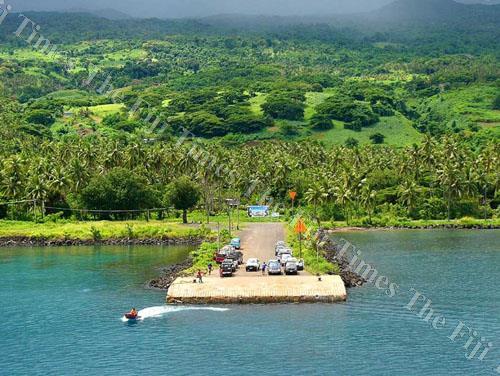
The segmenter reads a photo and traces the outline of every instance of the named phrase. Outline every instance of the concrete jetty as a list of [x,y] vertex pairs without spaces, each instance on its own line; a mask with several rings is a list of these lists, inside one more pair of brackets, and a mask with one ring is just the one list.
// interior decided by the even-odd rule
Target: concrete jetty
[[251,304],[274,303],[311,303],[316,302],[331,303],[344,301],[348,298],[345,286],[340,276],[322,276],[320,282],[316,276],[286,276],[276,277],[266,276],[252,277],[220,278],[216,276],[205,277],[203,283],[194,283],[194,277],[179,278],[170,286],[167,296],[167,303],[188,304]]

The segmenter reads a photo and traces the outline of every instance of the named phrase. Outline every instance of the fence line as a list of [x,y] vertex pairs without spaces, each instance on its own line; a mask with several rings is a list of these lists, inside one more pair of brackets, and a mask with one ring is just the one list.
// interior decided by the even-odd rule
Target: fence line
[[115,213],[119,214],[130,213],[152,212],[159,211],[166,211],[173,210],[173,208],[157,208],[143,209],[121,210],[102,210],[80,209],[66,208],[45,206],[45,209],[65,211],[69,211],[85,213],[106,213],[111,214]]
[[[142,209],[120,210],[99,210],[83,209],[67,208],[59,207],[43,206],[44,209],[63,211],[67,211],[83,213],[102,213],[111,214],[142,213],[174,210],[174,207],[164,208],[156,208]],[[32,203],[36,205],[41,201],[37,200],[31,199],[33,200],[23,200],[4,202],[0,202],[0,206],[6,206],[24,203]]]
[[19,200],[19,201],[1,202],[0,201],[0,206],[5,206],[17,204],[22,203],[27,203],[31,202],[32,203],[36,203],[37,200]]

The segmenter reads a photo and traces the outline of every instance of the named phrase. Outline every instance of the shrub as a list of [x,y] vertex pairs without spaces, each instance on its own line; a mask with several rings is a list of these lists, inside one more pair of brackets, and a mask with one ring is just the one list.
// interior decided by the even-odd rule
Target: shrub
[[369,126],[379,121],[378,115],[374,112],[369,104],[364,102],[358,101],[349,96],[342,95],[338,96],[332,96],[316,107],[316,113],[326,116],[331,119],[342,121],[349,123],[357,123],[362,125],[360,126]]
[[0,219],[2,219],[6,217],[8,212],[8,207],[5,205],[0,205]]
[[254,115],[249,114],[247,115],[234,115],[230,116],[227,120],[228,127],[231,132],[236,133],[252,133],[257,132],[265,128],[268,124],[265,119],[258,117]]
[[91,226],[90,231],[91,231],[92,239],[96,242],[100,242],[102,239],[102,235],[99,229],[98,230],[95,226]]
[[492,107],[495,110],[500,110],[500,94],[497,94],[493,102]]
[[26,119],[27,122],[30,123],[39,124],[47,126],[54,124],[55,120],[54,116],[50,110],[44,110],[40,109],[40,110],[36,109],[38,110],[34,110],[27,114]]
[[330,118],[327,116],[323,114],[316,114],[314,115],[313,115],[310,121],[310,124],[313,129],[322,131],[323,130],[328,130],[333,128],[333,124]]
[[362,124],[358,121],[354,121],[356,122],[349,123],[345,123],[344,126],[345,129],[354,130],[352,131],[360,132],[362,129]]
[[378,115],[383,116],[392,116],[396,113],[394,111],[389,105],[381,103],[382,102],[378,102],[373,105],[372,106],[373,111]]
[[349,137],[345,142],[345,146],[349,148],[354,148],[358,146],[359,145],[359,141],[356,139],[352,137]]
[[273,93],[269,94],[265,103],[261,106],[264,114],[275,119],[298,120],[303,120],[304,116],[305,106],[304,102],[306,97],[300,92],[288,92],[286,93],[279,93],[277,94]]
[[369,137],[373,144],[380,144],[384,143],[385,137],[384,135],[378,132],[373,134]]
[[299,128],[297,125],[290,123],[286,123],[281,126],[281,133],[286,136],[294,136],[299,134],[300,133]]
[[128,224],[126,224],[127,238],[129,239],[133,239],[135,235],[134,234],[134,229],[132,225]]

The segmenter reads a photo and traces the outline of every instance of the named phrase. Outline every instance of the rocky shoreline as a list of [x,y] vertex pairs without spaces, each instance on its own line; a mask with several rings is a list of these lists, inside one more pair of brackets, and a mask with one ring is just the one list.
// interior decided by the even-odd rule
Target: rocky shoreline
[[333,228],[329,231],[336,232],[368,231],[399,230],[421,230],[444,229],[459,229],[482,230],[493,230],[500,229],[500,225],[492,224],[485,225],[475,224],[432,224],[434,225],[412,226],[411,225],[405,226],[404,225],[398,226],[367,227],[341,227]]
[[84,240],[80,239],[51,239],[24,237],[7,237],[5,238],[0,238],[0,247],[17,247],[21,246],[26,247],[52,247],[75,246],[113,245],[121,246],[134,245],[200,245],[205,238],[199,237],[171,238],[157,238],[142,239],[120,238],[96,240],[88,239]]
[[149,288],[167,291],[173,282],[179,277],[185,275],[185,271],[193,266],[193,260],[191,257],[182,262],[161,268],[162,275],[159,277],[150,281],[148,284]]
[[325,230],[320,230],[317,235],[319,240],[318,245],[320,251],[325,259],[330,262],[338,265],[340,270],[339,274],[347,288],[359,287],[366,283],[367,281],[359,275],[351,270],[349,266],[349,262],[344,254],[339,254],[340,246],[333,241],[329,235],[329,232]]

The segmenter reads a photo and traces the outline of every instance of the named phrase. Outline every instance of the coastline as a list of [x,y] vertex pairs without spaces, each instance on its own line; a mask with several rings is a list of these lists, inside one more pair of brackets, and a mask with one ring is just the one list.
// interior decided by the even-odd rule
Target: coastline
[[326,230],[337,233],[350,232],[379,231],[415,230],[444,230],[448,229],[463,230],[467,229],[472,230],[491,230],[500,229],[500,224],[496,223],[473,223],[469,224],[465,223],[441,223],[421,225],[415,224],[388,226],[370,226],[366,227],[358,226],[342,226],[322,227]]
[[33,222],[0,220],[0,247],[14,247],[18,246],[31,247],[45,247],[109,245],[198,245],[204,240],[210,238],[213,234],[210,229],[199,225],[185,225],[173,222],[153,221],[117,221],[73,222],[69,221],[37,223]]
[[128,238],[117,238],[97,240],[89,239],[51,239],[17,236],[12,237],[4,237],[0,238],[0,248],[13,247],[60,247],[83,246],[107,245],[111,246],[115,245],[119,246],[140,245],[191,245],[196,246],[201,244],[206,239],[203,237],[183,237],[161,238],[130,239]]
[[[210,240],[210,233],[199,233],[193,234],[193,227],[189,232],[172,236],[164,235],[160,237],[150,237],[132,238],[125,236],[117,236],[99,239],[79,238],[54,238],[39,236],[0,236],[0,248],[15,247],[61,247],[102,245],[106,246],[157,245],[189,245],[201,247],[203,243]],[[319,233],[339,233],[373,231],[425,230],[467,229],[474,230],[487,230],[500,229],[500,224],[489,221],[485,223],[480,223],[480,219],[470,223],[452,222],[446,221],[442,223],[413,224],[393,226],[373,227],[349,226],[329,226],[321,229]],[[179,263],[163,267],[160,275],[147,283],[148,288],[167,291],[176,278],[188,275],[187,271],[192,268],[196,261],[191,254],[186,259]],[[322,250],[322,258],[339,266],[339,273],[347,288],[362,286],[366,281],[358,275],[351,272],[346,261],[337,256],[338,250],[335,244],[325,244]]]

